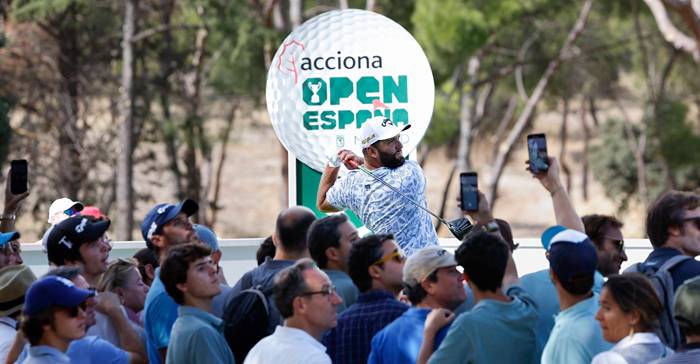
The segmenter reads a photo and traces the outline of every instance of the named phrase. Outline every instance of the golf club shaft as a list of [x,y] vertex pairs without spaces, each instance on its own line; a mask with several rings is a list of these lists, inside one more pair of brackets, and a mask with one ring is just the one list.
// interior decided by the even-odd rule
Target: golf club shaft
[[392,190],[398,194],[405,199],[409,201],[417,207],[431,215],[447,226],[449,226],[446,220],[433,213],[426,208],[425,208],[415,201],[401,192],[396,188],[392,186],[385,181],[368,170],[363,166],[358,166],[358,169],[365,173]]

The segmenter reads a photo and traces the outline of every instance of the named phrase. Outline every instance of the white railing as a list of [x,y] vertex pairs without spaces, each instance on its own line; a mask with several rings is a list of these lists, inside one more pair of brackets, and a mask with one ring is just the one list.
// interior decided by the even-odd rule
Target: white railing
[[[233,284],[247,271],[257,266],[255,254],[263,238],[251,238],[247,239],[223,239],[218,242],[222,253],[221,265],[229,284]],[[544,251],[538,239],[515,239],[520,245],[513,255],[520,275],[547,268],[548,264],[544,255]],[[40,244],[22,244],[22,256],[26,265],[30,266],[37,276],[43,275],[49,268],[47,258],[43,252]],[[653,248],[647,239],[627,239],[625,243],[626,254],[629,260],[622,265],[623,270],[632,263],[643,261]],[[144,241],[128,241],[126,242],[113,242],[113,248],[110,254],[110,259],[131,257],[139,250],[145,247]],[[458,247],[459,241],[453,238],[440,239],[440,244],[448,250],[453,250]]]

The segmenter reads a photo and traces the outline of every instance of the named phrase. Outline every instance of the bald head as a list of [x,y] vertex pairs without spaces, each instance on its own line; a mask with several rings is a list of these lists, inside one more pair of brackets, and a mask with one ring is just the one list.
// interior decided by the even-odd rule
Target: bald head
[[293,206],[282,211],[278,216],[276,222],[276,240],[280,247],[286,251],[291,252],[296,252],[305,251],[307,248],[306,238],[309,227],[316,218],[315,214],[308,208],[300,206]]

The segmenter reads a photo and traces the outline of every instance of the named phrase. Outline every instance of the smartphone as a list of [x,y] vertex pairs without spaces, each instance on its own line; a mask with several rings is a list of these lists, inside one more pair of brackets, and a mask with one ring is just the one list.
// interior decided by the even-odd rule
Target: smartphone
[[529,159],[530,169],[533,174],[539,174],[547,171],[549,167],[545,134],[540,133],[538,134],[531,134],[527,136],[527,142]]
[[464,211],[478,211],[479,200],[478,193],[478,178],[477,173],[473,172],[466,172],[460,174],[460,193],[461,209]]
[[11,183],[10,190],[12,194],[22,194],[28,190],[27,184],[28,180],[28,165],[27,160],[12,160],[11,163],[10,175],[11,177]]

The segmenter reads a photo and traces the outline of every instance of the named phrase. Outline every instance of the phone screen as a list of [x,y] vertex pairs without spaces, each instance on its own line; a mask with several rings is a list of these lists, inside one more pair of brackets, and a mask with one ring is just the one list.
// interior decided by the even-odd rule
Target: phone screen
[[10,189],[12,194],[20,194],[26,192],[28,188],[27,183],[28,165],[26,160],[12,160],[11,163],[10,176],[11,174],[11,184]]
[[467,211],[478,211],[478,185],[477,187],[478,179],[477,174],[472,172],[460,174],[460,180],[461,192],[460,196],[461,200],[461,206],[462,210]]
[[527,137],[529,161],[531,172],[535,174],[547,171],[549,167],[548,162],[546,139],[544,134],[532,134]]

